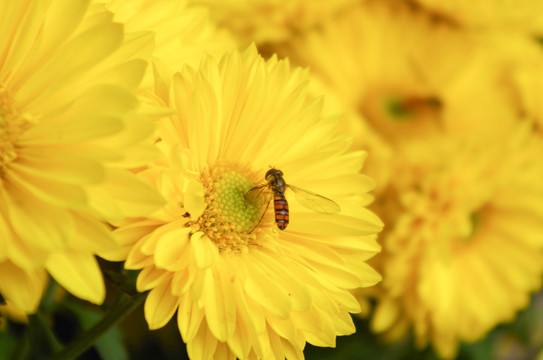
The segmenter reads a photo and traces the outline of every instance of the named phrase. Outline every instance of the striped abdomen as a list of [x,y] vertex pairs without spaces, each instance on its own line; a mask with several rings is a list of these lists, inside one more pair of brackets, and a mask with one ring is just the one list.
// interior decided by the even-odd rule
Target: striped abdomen
[[274,192],[274,200],[275,222],[279,229],[284,230],[287,226],[289,222],[289,214],[288,203],[283,193],[279,192]]

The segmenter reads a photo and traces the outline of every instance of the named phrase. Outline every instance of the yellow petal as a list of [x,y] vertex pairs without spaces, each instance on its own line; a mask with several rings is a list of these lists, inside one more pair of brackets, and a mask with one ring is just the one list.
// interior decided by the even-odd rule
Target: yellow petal
[[126,269],[131,269],[133,270],[142,268],[149,265],[153,264],[153,259],[144,253],[143,253],[141,248],[145,243],[145,242],[152,234],[148,234],[141,239],[141,241],[136,242],[134,246],[129,249],[129,252],[124,265]]
[[150,266],[142,269],[138,275],[136,285],[138,291],[143,292],[151,289],[156,287],[165,282],[167,283],[171,283],[172,274],[170,272],[159,269]]
[[271,315],[267,320],[268,325],[280,336],[287,339],[295,339],[297,330],[294,323],[289,319],[280,319]]
[[28,106],[29,110],[34,110],[33,107],[41,107],[42,101],[51,100],[47,98],[53,93],[62,89],[66,83],[73,82],[83,73],[120,47],[123,39],[123,29],[121,24],[109,23],[105,23],[90,29],[78,35],[63,46],[62,51],[56,51],[40,68],[30,79],[26,79],[25,86],[20,88],[18,92],[22,103],[28,103],[33,105]]
[[5,210],[3,208],[3,203],[0,207],[0,239],[3,239],[0,242],[0,262],[4,261],[8,255],[8,250],[7,243],[14,240],[11,227],[8,221]]
[[31,270],[24,270],[16,266],[12,263],[8,261],[0,262],[0,276],[2,280],[0,283],[0,293],[17,308],[27,314],[35,313],[40,302],[47,280],[47,275],[43,269]]
[[359,280],[360,287],[368,287],[372,286],[376,284],[382,280],[382,276],[372,267],[366,263],[362,261],[358,261],[356,262],[352,262],[347,266],[348,270],[357,276]]
[[337,335],[332,332],[328,331],[328,329],[333,329],[337,331],[336,327],[334,326],[337,319],[331,320],[329,314],[321,309],[318,309],[316,312],[318,317],[322,318],[322,330],[318,331],[304,331],[306,338],[308,342],[317,346],[326,347],[335,347],[335,337]]
[[149,326],[149,329],[152,330],[160,328],[167,324],[174,314],[179,304],[179,299],[171,294],[170,289],[171,283],[167,281],[162,283],[157,287],[150,291],[145,301],[144,310],[146,320]]
[[[359,236],[375,234],[382,229],[382,224],[378,218],[371,212],[364,208],[359,208],[357,216],[353,216],[341,214],[322,214],[305,212],[298,215],[295,212],[289,227],[292,231],[310,234],[323,235],[352,236]],[[341,203],[342,213],[345,206]]]
[[103,166],[96,162],[91,160],[82,158],[62,159],[38,159],[34,160],[26,158],[22,158],[21,160],[16,162],[11,165],[14,170],[28,174],[36,178],[40,178],[57,181],[57,182],[75,184],[85,184],[98,183],[104,179],[104,170]]
[[239,358],[242,359],[247,358],[252,346],[252,340],[253,334],[249,330],[245,321],[238,314],[234,333],[227,341],[228,345],[233,353]]
[[276,280],[274,273],[269,273],[270,269],[265,266],[263,262],[247,257],[244,262],[248,276],[246,280],[244,289],[248,296],[270,313],[282,319],[287,318],[291,312],[293,306],[291,297],[285,290]]
[[5,202],[7,212],[11,226],[18,237],[28,244],[39,249],[45,249],[52,250],[64,248],[75,235],[73,219],[71,217],[69,211],[57,208],[37,199],[31,194],[26,194],[7,184],[0,191]]
[[[50,180],[38,177],[22,172],[11,171],[6,178],[8,181],[12,183],[19,189],[24,189],[30,193],[26,196],[35,196],[45,202],[61,207],[76,208],[80,208],[85,206],[87,202],[87,197],[85,192],[80,186],[63,183],[54,180]],[[22,192],[18,191],[19,197]]]
[[98,116],[117,118],[125,115],[128,111],[136,109],[140,104],[134,94],[123,87],[107,84],[97,84],[86,89],[74,102],[69,108],[49,120],[51,123],[67,123],[75,118],[79,121],[83,121],[92,123],[94,118]]
[[399,316],[399,310],[398,303],[389,299],[385,299],[384,301],[379,302],[375,310],[375,313],[371,321],[371,327],[374,332],[379,333],[383,332],[390,328],[397,320]]
[[200,327],[205,327],[206,325],[202,321],[204,318],[204,311],[197,306],[192,300],[192,295],[187,291],[181,299],[179,307],[177,319],[178,321],[178,327],[184,342],[188,343],[196,337]]
[[261,251],[254,251],[251,255],[260,262],[262,270],[269,274],[273,274],[273,280],[269,279],[268,281],[272,281],[283,288],[283,291],[289,296],[292,301],[293,310],[298,311],[308,311],[311,305],[311,293],[304,283],[298,280],[295,272],[291,273],[290,271],[290,264],[284,261],[278,261],[281,255],[269,253],[264,249]]
[[70,247],[78,250],[79,251],[86,251],[93,254],[102,251],[110,251],[119,247],[119,246],[112,234],[111,227],[92,216],[83,212],[72,212],[72,218],[74,221],[76,235],[70,242]]
[[205,276],[205,283],[202,296],[206,317],[206,321],[211,332],[219,341],[224,342],[231,336],[234,331],[236,316],[236,309],[235,304],[232,298],[232,293],[230,281],[228,277],[224,278],[220,272],[207,269]]
[[[61,43],[66,39],[67,35],[72,33],[80,24],[88,9],[89,4],[89,0],[78,0],[74,1],[66,0],[61,0],[48,4],[45,21],[40,30],[41,40],[40,44],[44,51],[50,51],[52,46],[56,46]],[[44,55],[42,54],[36,54],[39,57]]]
[[197,232],[191,235],[190,241],[192,248],[194,257],[196,261],[196,264],[199,269],[205,269],[213,267],[217,263],[219,255],[217,248],[213,242],[206,236],[201,232]]
[[8,257],[15,265],[27,270],[31,270],[42,267],[47,257],[47,250],[36,247],[33,243],[28,243],[15,234],[11,234],[10,238],[7,239],[8,243],[7,249],[8,253]]
[[159,59],[152,59],[153,72],[155,83],[155,93],[163,102],[167,104],[169,100],[170,88],[171,81],[172,77],[171,69],[167,68],[169,67]]
[[0,24],[0,51],[3,55],[3,69],[12,69],[19,65],[21,61],[27,57],[29,51],[35,52],[35,43],[37,35],[43,32],[42,23],[44,17],[47,12],[47,8],[50,4],[39,2],[24,4],[20,2],[5,2],[1,4],[0,12],[3,16],[3,20]]
[[151,219],[144,220],[129,224],[120,228],[115,229],[113,233],[118,243],[122,245],[131,245],[145,236],[151,233],[156,229],[160,227],[163,223],[159,221]]
[[186,250],[189,243],[189,234],[192,230],[186,226],[166,233],[160,237],[154,252],[154,259],[157,266],[158,267],[172,271],[176,271],[184,268],[187,264],[180,264],[179,260]]
[[[356,329],[351,315],[346,312],[338,312],[337,316],[332,319],[336,330],[338,334],[343,336],[346,335],[350,335],[356,332]],[[352,312],[357,312],[356,310]]]
[[47,259],[46,264],[46,269],[59,284],[75,296],[96,304],[102,304],[105,298],[105,287],[104,282],[100,268],[94,256],[84,253],[80,253],[76,251],[66,251],[61,253],[51,253]]
[[[123,64],[127,64],[126,59],[130,61],[136,58],[145,60],[146,64],[154,51],[155,47],[155,33],[146,29],[147,31],[128,32],[123,35],[125,39],[122,45],[115,53],[112,59],[110,59],[110,63],[112,63],[117,67],[111,67],[108,69],[113,71],[117,70],[121,71],[122,76],[116,76],[113,78],[120,80],[120,79],[129,81],[127,82],[122,82],[121,84],[126,87],[138,86],[144,73],[132,74],[137,75],[135,79],[128,79],[124,77],[125,71],[118,69]],[[104,71],[103,75],[108,75],[108,73]]]
[[207,206],[204,197],[204,190],[203,186],[200,182],[194,181],[189,181],[186,190],[184,194],[184,199],[185,201],[184,206],[191,215],[192,218],[199,218],[203,213]]
[[325,329],[326,325],[323,317],[319,316],[314,316],[317,314],[313,307],[312,311],[298,312],[294,312],[291,314],[291,318],[296,327],[305,332],[305,331],[313,333],[318,333]]
[[[187,267],[180,271],[175,271],[172,282],[172,288],[171,290],[174,295],[180,296],[186,293],[188,289],[192,286],[192,283],[194,279],[195,271],[190,271]],[[189,264],[191,260],[189,259],[183,262],[186,264]]]
[[[340,288],[347,289],[352,289],[364,286],[365,282],[362,282],[359,276],[353,272],[347,267],[340,264],[327,264],[319,263],[308,259],[308,265],[317,273],[316,278],[321,277]],[[368,280],[362,279],[371,283],[375,277],[376,271],[371,271],[372,278]]]
[[[114,79],[115,84],[121,84],[129,88],[136,88],[138,84],[140,84],[142,78],[145,73],[145,70],[148,64],[145,60],[139,59],[133,59],[129,61],[121,63],[102,73],[101,75],[105,78]],[[140,41],[147,44],[152,43],[152,33],[149,32],[145,33],[143,32],[137,35],[141,35]],[[123,57],[118,50],[115,57]],[[139,46],[141,45],[136,42],[134,45]],[[126,34],[129,38],[131,34]],[[140,46],[140,51],[143,49]]]
[[217,340],[208,329],[207,326],[201,326],[198,332],[191,342],[187,343],[187,351],[190,359],[194,359],[209,360],[213,360],[216,347],[217,347]]
[[89,190],[89,203],[102,214],[113,221],[127,217],[137,217],[151,214],[154,211],[159,209],[163,205],[164,200],[152,186],[146,182],[138,178],[133,174],[121,169],[108,169],[106,173],[107,182],[99,187],[94,187]]
[[20,139],[21,146],[35,146],[57,144],[67,144],[93,140],[114,134],[122,130],[123,126],[121,119],[111,116],[94,116],[92,119],[83,117],[77,120],[64,118],[67,121],[44,122],[34,126],[25,132]]

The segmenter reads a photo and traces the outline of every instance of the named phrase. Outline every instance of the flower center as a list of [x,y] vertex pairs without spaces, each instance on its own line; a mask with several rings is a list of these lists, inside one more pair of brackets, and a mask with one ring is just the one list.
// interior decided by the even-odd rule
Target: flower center
[[247,170],[240,170],[230,166],[218,166],[202,174],[202,183],[204,187],[204,194],[207,207],[203,215],[199,218],[198,223],[202,231],[216,244],[220,251],[246,252],[251,245],[260,245],[263,228],[259,226],[264,209],[260,206],[247,201],[244,196],[258,181],[259,176]]
[[413,88],[402,88],[393,86],[385,87],[376,87],[361,100],[360,106],[360,110],[376,130],[384,137],[393,141],[402,141],[406,138],[411,139],[414,137],[420,138],[433,133],[439,131],[441,114],[444,106],[439,98],[436,96],[419,91]]
[[0,178],[2,178],[8,165],[17,158],[17,152],[16,143],[21,134],[27,129],[30,122],[18,112],[14,105],[13,97],[11,95],[4,87],[0,86]]

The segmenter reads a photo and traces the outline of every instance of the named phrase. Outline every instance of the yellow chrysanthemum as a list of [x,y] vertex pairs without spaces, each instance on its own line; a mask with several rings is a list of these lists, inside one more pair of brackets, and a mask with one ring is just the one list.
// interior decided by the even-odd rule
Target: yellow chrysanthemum
[[282,42],[287,40],[295,34],[302,32],[322,22],[360,0],[326,0],[322,1],[302,0],[289,1],[273,0],[237,0],[233,1],[211,0],[189,0],[191,3],[208,6],[214,19],[220,24],[230,29],[243,45],[252,42],[259,44]]
[[462,32],[449,24],[437,22],[425,13],[416,11],[402,2],[368,0],[353,10],[345,12],[319,29],[309,33],[292,42],[288,55],[320,76],[325,84],[341,98],[348,107],[359,111],[378,132],[391,143],[399,144],[424,136],[430,136],[444,129],[457,133],[474,130],[474,126],[484,126],[488,123],[478,121],[483,117],[494,117],[496,125],[492,127],[500,130],[509,125],[517,111],[511,91],[504,84],[498,61],[479,37],[467,32]]
[[[378,299],[379,307],[373,321],[373,330],[387,331],[389,336],[404,335],[413,324],[418,345],[434,344],[444,357],[454,356],[459,341],[470,341],[482,336],[495,325],[509,318],[527,303],[530,292],[538,288],[541,274],[539,237],[543,238],[543,229],[537,224],[542,214],[539,205],[542,193],[535,181],[541,177],[537,163],[537,141],[526,134],[532,130],[525,127],[525,134],[512,140],[512,129],[520,123],[518,100],[505,74],[514,61],[504,62],[503,54],[496,53],[498,39],[466,32],[403,3],[368,0],[354,11],[348,12],[328,23],[321,29],[301,37],[290,49],[296,60],[311,67],[349,108],[358,110],[376,133],[386,140],[393,152],[386,166],[393,174],[388,183],[383,184],[374,208],[389,226],[383,237],[384,252],[371,261],[384,273],[384,283],[363,293],[373,295]],[[495,262],[497,257],[511,251],[511,260],[505,265]],[[524,46],[508,41],[507,46]]]
[[438,15],[474,29],[491,29],[496,30],[519,31],[543,35],[543,3],[538,0],[519,1],[511,0],[488,0],[482,1],[460,0],[415,0],[419,3]]
[[[516,312],[528,304],[531,292],[540,288],[543,268],[543,186],[540,180],[543,175],[543,164],[540,160],[543,144],[540,139],[531,135],[531,128],[523,123],[521,129],[512,132],[508,139],[500,142],[479,136],[475,139],[442,139],[439,144],[428,146],[434,154],[435,162],[422,164],[404,159],[408,169],[398,174],[412,173],[412,177],[403,183],[404,188],[395,189],[399,196],[390,196],[384,201],[396,199],[397,213],[389,212],[389,232],[383,236],[383,254],[378,261],[383,273],[382,291],[372,325],[375,331],[396,331],[408,324],[413,324],[418,345],[423,347],[430,341],[444,358],[454,358],[460,341],[473,341],[479,339],[498,323],[511,320]],[[420,172],[414,173],[413,168],[418,168]]]
[[[109,258],[116,260],[126,259],[125,266],[130,269],[142,269],[137,282],[139,291],[151,290],[145,302],[145,316],[151,330],[164,326],[177,310],[178,327],[192,359],[303,358],[303,349],[306,342],[321,346],[334,346],[336,336],[350,334],[355,331],[349,312],[359,312],[359,305],[347,289],[374,285],[381,277],[364,262],[380,250],[374,239],[383,225],[376,216],[363,207],[372,200],[366,192],[373,186],[370,179],[359,173],[364,157],[363,152],[348,152],[349,140],[336,135],[337,118],[322,118],[320,114],[321,102],[307,95],[307,71],[290,69],[288,62],[273,58],[266,63],[252,47],[241,54],[236,51],[225,56],[218,62],[208,56],[198,69],[187,68],[172,79],[170,98],[161,99],[177,111],[175,115],[161,122],[159,146],[165,158],[140,174],[157,187],[169,202],[159,213],[144,219],[136,219],[115,231],[126,250],[110,254]],[[264,182],[264,175],[271,165],[283,171],[287,182],[329,197],[341,206],[340,214],[321,214],[303,208],[287,189],[286,195],[290,203],[291,223],[284,232],[274,225],[272,206],[260,220],[258,203],[246,201],[244,194],[252,187]]]
[[188,6],[186,0],[135,0],[131,1],[115,0],[98,0],[106,3],[106,7],[115,14],[115,20],[124,23],[127,31],[153,31],[155,35],[155,47],[153,56],[163,62],[174,71],[179,71],[184,63],[196,67],[205,52],[218,57],[228,51],[234,50],[236,45],[230,34],[223,29],[219,29],[211,20],[208,9],[201,6]]
[[[121,164],[139,165],[143,159],[138,157],[137,144],[153,130],[153,122],[137,114],[138,103],[131,90],[140,82],[151,47],[151,34],[124,35],[122,26],[111,21],[111,14],[104,11],[103,6],[89,6],[89,1],[60,0],[25,2],[0,1],[0,263],[0,294],[14,306],[27,313],[35,311],[46,281],[46,270],[72,294],[95,303],[103,302],[105,291],[102,276],[93,254],[116,245],[109,230],[99,219],[118,221],[126,217],[143,215],[159,207],[162,202],[156,191],[133,175],[116,167]],[[123,155],[129,150],[134,152],[129,160]]]

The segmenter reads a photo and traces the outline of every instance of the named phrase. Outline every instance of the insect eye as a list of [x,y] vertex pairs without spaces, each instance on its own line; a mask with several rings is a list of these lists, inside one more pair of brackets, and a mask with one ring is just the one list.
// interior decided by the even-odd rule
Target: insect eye
[[271,169],[267,171],[265,175],[265,179],[268,181],[271,181],[278,178],[278,177],[282,177],[283,175],[282,171],[277,169]]

